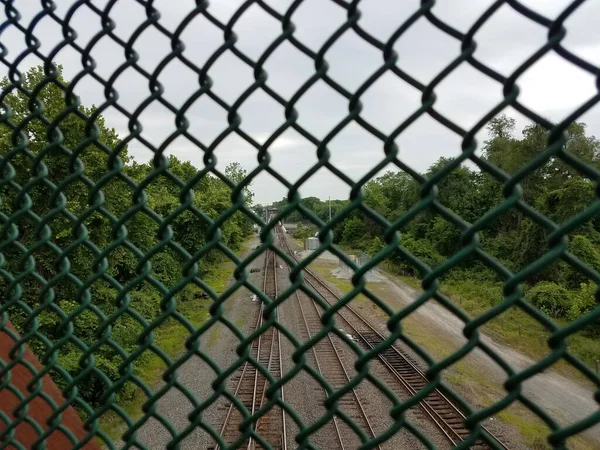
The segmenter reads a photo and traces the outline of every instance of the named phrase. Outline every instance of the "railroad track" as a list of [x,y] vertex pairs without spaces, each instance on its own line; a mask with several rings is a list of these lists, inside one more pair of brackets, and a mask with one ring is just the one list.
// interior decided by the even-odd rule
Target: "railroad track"
[[[442,432],[453,445],[457,445],[463,441],[470,435],[470,431],[464,424],[465,417],[461,410],[451,401],[436,389],[422,400],[419,404],[425,413]],[[378,358],[389,371],[401,387],[413,396],[430,383],[421,370],[395,347],[391,346],[378,354]],[[338,311],[338,315],[353,333],[353,337],[367,349],[373,349],[386,338],[367,321],[354,309],[350,305],[346,305],[343,309]],[[309,286],[328,303],[332,305],[339,301],[340,297],[333,291],[316,275],[308,269],[304,269],[304,281]],[[507,446],[482,425],[483,430],[487,435],[484,440],[480,439],[470,448],[479,449],[489,448],[492,441],[495,446],[508,450]],[[298,262],[287,241],[284,234],[277,228],[280,242],[290,256]]]
[[[266,393],[270,385],[268,379],[250,362],[246,361],[239,374],[235,385],[234,396],[241,401],[250,414],[255,413],[267,403]],[[258,361],[271,375],[275,379],[280,379],[282,374],[281,342],[279,330],[272,326],[253,341],[251,349],[251,356]],[[259,418],[254,425],[254,430],[275,450],[287,450],[287,436],[285,412],[277,407],[273,407],[264,415]],[[228,408],[220,432],[221,437],[230,445],[240,439],[242,435],[240,428],[244,418],[241,412],[231,403]],[[269,250],[265,257],[263,291],[272,299],[277,297],[276,254]],[[262,448],[257,440],[251,437],[235,447],[250,450]],[[263,312],[264,306],[261,302],[254,330],[263,325]],[[280,388],[280,397],[284,401],[284,391]]]
[[[337,338],[328,333],[326,338],[322,339],[311,348],[316,364],[316,369],[323,378],[336,390],[340,389],[352,380],[347,370],[339,348],[339,343],[336,343]],[[375,437],[374,431],[365,409],[364,403],[357,388],[352,389],[338,400],[338,407],[347,415],[366,433],[369,439]],[[311,297],[296,290],[294,295],[298,304],[307,337],[310,339],[322,329],[321,312],[319,307]],[[354,449],[360,447],[362,441],[356,431],[334,414],[332,421],[336,441],[339,449]],[[324,391],[327,397],[329,392]],[[380,445],[374,448],[380,449]]]

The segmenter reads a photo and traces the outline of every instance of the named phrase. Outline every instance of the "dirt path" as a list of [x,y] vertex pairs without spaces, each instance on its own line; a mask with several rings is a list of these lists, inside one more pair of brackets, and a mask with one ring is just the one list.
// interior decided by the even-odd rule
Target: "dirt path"
[[[527,380],[523,385],[524,392],[528,398],[534,401],[548,412],[561,424],[573,423],[586,417],[598,410],[600,405],[595,401],[593,391],[579,383],[555,372],[550,369]],[[462,345],[467,341],[462,334],[463,323],[450,312],[440,305],[433,302],[428,302],[425,307],[420,307],[417,313],[430,324],[434,324],[437,329],[447,338],[452,340],[457,345]],[[499,343],[482,333],[480,339],[488,345],[517,371],[521,371],[533,365],[537,362],[517,351]],[[390,287],[404,305],[410,304],[418,297],[419,293],[400,281],[384,274],[383,282]],[[504,381],[506,374],[496,363],[490,364],[491,359],[480,350],[476,350],[472,355],[472,362],[486,366],[486,375],[495,377]],[[600,444],[600,425],[596,425],[586,433]]]
[[[597,411],[599,407],[592,389],[575,380],[570,379],[550,369],[525,381],[522,385],[524,395],[540,406],[560,425],[567,425],[578,421]],[[438,346],[437,350],[446,355],[462,346],[467,342],[462,332],[464,324],[461,320],[434,300],[430,300],[409,316],[410,326],[405,328],[408,335],[415,334],[416,340]],[[456,386],[457,390],[470,401],[483,406],[499,399],[505,392],[503,385],[507,378],[503,369],[481,350],[475,349],[463,361],[476,373],[460,386]],[[420,293],[399,280],[382,271],[374,270],[369,278],[368,285],[370,289],[396,311],[408,306],[417,299]],[[481,333],[481,340],[488,345],[517,371],[521,371],[533,365],[535,361],[523,354],[504,345]],[[594,442],[592,446],[600,445],[600,424],[584,432],[586,439]],[[338,277],[345,277],[336,266],[329,272]],[[456,376],[447,381],[453,384],[460,377]],[[328,259],[326,263],[331,267],[332,262]],[[494,393],[502,395],[496,397]]]

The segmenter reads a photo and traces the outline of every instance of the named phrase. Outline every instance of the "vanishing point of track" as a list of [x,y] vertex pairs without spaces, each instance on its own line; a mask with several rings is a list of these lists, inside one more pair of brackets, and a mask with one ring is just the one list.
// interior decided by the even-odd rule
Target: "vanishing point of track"
[[[449,399],[436,389],[425,397],[419,404],[426,415],[441,431],[452,445],[458,445],[469,436],[470,431],[464,424],[465,415]],[[341,354],[339,338],[330,333],[310,348],[316,370],[336,391],[349,382],[351,378]],[[378,354],[378,359],[393,377],[398,387],[413,397],[430,383],[421,370],[393,345]],[[235,385],[234,396],[242,402],[250,414],[254,414],[265,405],[269,382],[255,366],[247,361],[242,368]],[[251,349],[251,356],[267,369],[274,379],[280,379],[283,373],[280,332],[276,327],[271,327],[254,340]],[[254,430],[276,450],[287,450],[287,436],[285,411],[275,406],[255,422]],[[352,333],[354,339],[367,349],[371,350],[387,338],[382,335],[351,306],[347,305],[336,313]],[[338,404],[368,439],[376,437],[358,388],[354,388],[339,399]],[[261,446],[254,438],[241,440],[240,426],[244,419],[242,413],[231,402],[219,433],[229,445],[237,441],[237,448],[255,449]],[[322,310],[310,296],[296,290],[294,295],[299,307],[301,323],[309,340],[322,329]],[[342,450],[359,447],[362,442],[355,430],[349,433],[351,426],[334,415],[325,431],[332,434],[336,447]],[[263,291],[272,299],[277,298],[277,255],[269,249],[265,257]],[[308,269],[304,269],[304,283],[332,306],[341,298],[317,276]],[[483,449],[490,448],[490,441],[496,447],[507,449],[505,445],[488,430],[484,428],[486,434],[485,441],[481,439],[471,448]],[[283,232],[277,227],[278,244],[292,257],[296,259]],[[263,306],[261,301],[254,330],[263,325]],[[283,387],[280,391],[280,398],[284,400]]]
[[[351,382],[351,377],[346,368],[347,363],[343,359],[336,338],[329,332],[326,338],[320,340],[310,348],[315,362],[315,368],[321,377],[325,380],[336,390]],[[354,388],[338,400],[339,407],[343,409],[345,414],[350,417],[355,425],[366,434],[368,439],[374,438],[375,434],[369,418],[365,410],[365,406],[358,388]],[[294,295],[298,304],[301,318],[308,340],[322,330],[321,311],[313,299],[305,294],[295,290]],[[342,450],[359,448],[362,443],[356,430],[352,430],[350,426],[335,415],[331,419],[331,424],[335,434],[336,447]],[[285,245],[285,237],[277,230],[278,240]],[[376,450],[381,448],[377,445]],[[328,392],[323,392],[327,396]]]
[[[453,445],[457,445],[466,439],[471,432],[464,424],[465,417],[461,410],[437,389],[419,403],[421,408],[430,419],[437,426]],[[382,352],[378,354],[378,358],[389,371],[404,390],[413,396],[426,387],[429,382],[423,372],[411,361],[394,346],[390,346]],[[386,339],[382,334],[378,331],[355,310],[349,304],[336,313],[352,331],[355,339],[366,348],[370,350]],[[304,269],[304,282],[309,286],[329,304],[334,306],[341,298],[327,286],[321,279],[308,269]],[[290,256],[297,260],[289,245],[285,236],[278,227],[276,231],[279,236],[279,241]],[[509,448],[488,430],[481,426],[496,447],[507,449]],[[489,444],[480,439],[472,448],[482,449],[489,448]],[[372,433],[372,428],[367,429]]]

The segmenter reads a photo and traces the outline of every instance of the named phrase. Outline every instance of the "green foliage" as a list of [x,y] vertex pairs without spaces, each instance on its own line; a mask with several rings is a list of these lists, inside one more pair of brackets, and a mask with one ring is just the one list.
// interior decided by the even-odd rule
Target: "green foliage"
[[502,284],[498,282],[491,282],[482,278],[476,279],[467,277],[452,277],[446,280],[442,285],[442,292],[450,294],[458,302],[460,307],[474,316],[481,314],[487,309],[499,303],[502,299]]
[[426,237],[436,248],[441,254],[449,255],[455,252],[460,248],[461,238],[460,230],[452,224],[438,216],[434,219],[431,227],[426,232]]
[[368,229],[364,220],[361,220],[358,216],[354,216],[344,222],[344,226],[342,234],[342,242],[350,244],[353,243],[359,243],[356,248],[362,248],[366,239],[370,234]]
[[600,252],[597,247],[587,237],[580,235],[576,235],[571,240],[570,251],[582,261],[596,271],[600,272]]
[[[491,269],[479,261],[473,261],[469,260],[462,263],[450,270],[445,278],[446,280],[456,282],[462,282],[467,281],[477,283],[498,283],[500,279],[499,275]],[[498,298],[499,300],[502,296],[500,294]]]
[[[348,204],[348,200],[322,200],[316,197],[306,197],[301,200],[301,205],[309,210],[316,215],[320,219],[325,222],[329,220],[329,206],[331,206],[331,211],[332,217],[341,211]],[[285,218],[285,222],[288,223],[305,222],[305,224],[309,224],[310,220],[306,217],[298,210],[294,210]],[[272,204],[273,207],[282,209],[284,207],[288,204],[287,198],[283,198],[283,199]],[[263,213],[261,217],[264,217],[264,206],[262,205],[257,205],[254,211],[260,211]]]
[[522,264],[521,255],[521,251],[522,249],[520,245],[521,237],[520,230],[516,228],[514,229],[510,229],[505,232],[499,233],[493,236],[489,237],[486,234],[482,240],[481,240],[483,248],[492,255],[509,269],[515,271],[517,271]]
[[[56,121],[56,130],[39,118],[27,119],[31,113],[28,96],[19,91],[8,92],[4,100],[14,124],[23,124],[21,138],[6,124],[0,125],[0,155],[15,168],[14,183],[0,184],[0,212],[12,216],[23,206],[17,187],[30,183],[28,191],[32,212],[46,219],[51,232],[48,244],[40,247],[33,253],[37,272],[47,280],[57,280],[52,286],[54,301],[39,314],[39,331],[53,343],[61,340],[72,326],[72,333],[88,346],[95,343],[109,329],[111,341],[128,354],[137,349],[144,320],[150,322],[163,312],[162,295],[155,285],[160,284],[166,290],[175,287],[182,277],[184,258],[167,245],[160,245],[166,238],[152,214],[169,221],[174,241],[193,256],[208,242],[209,223],[197,211],[214,220],[220,217],[231,205],[232,190],[226,182],[210,174],[196,180],[198,171],[192,164],[170,156],[167,160],[170,174],[151,179],[156,160],[141,164],[129,159],[126,146],[100,116],[95,120],[100,146],[93,140],[94,130],[89,128],[85,117],[95,113],[96,109],[79,105],[70,113],[60,116],[67,104],[64,88],[52,82],[41,85],[45,75],[42,67],[35,67],[23,76],[26,90],[40,89],[36,98],[44,106],[44,116],[49,122]],[[82,398],[94,406],[108,385],[101,374],[111,381],[119,380],[122,357],[112,345],[102,345],[93,355],[97,371],[77,385]],[[114,177],[100,185],[102,213],[97,209],[83,218],[83,213],[96,203],[93,187],[113,167],[108,156],[116,154],[124,166],[123,173],[133,181],[145,185],[144,191],[151,214],[140,211],[128,219],[121,230],[115,228],[116,221],[137,204],[133,190],[122,178]],[[124,245],[118,246],[106,255],[108,268],[104,276],[91,282],[85,290],[79,287],[97,274],[98,252],[106,248],[125,228],[128,241],[141,252],[158,249],[150,258],[150,272],[144,281],[139,281],[123,290],[142,273],[139,257]],[[240,212],[224,221],[220,240],[231,249],[239,249],[243,241],[252,231],[252,222]],[[81,373],[87,362],[82,360],[82,350],[67,341],[57,352],[59,362],[72,376]],[[31,249],[40,238],[39,225],[26,214],[16,216],[20,245]],[[20,283],[23,290],[22,300],[33,309],[50,300],[49,294],[40,291],[41,284],[31,277],[24,277]],[[22,253],[17,245],[4,249],[4,270],[19,275],[24,269],[20,263]],[[224,257],[219,251],[211,251],[198,260],[198,275],[205,278]],[[70,249],[67,261],[76,282],[61,275],[54,248]],[[194,183],[191,198],[196,211],[188,208],[171,217],[182,205],[181,188],[176,179],[183,183]],[[78,225],[65,214],[48,215],[57,205],[55,186],[59,186],[65,201],[65,211],[82,218],[82,224]],[[201,288],[189,284],[175,295],[176,300],[186,302],[198,298]],[[245,179],[246,173],[237,162],[226,167],[225,174],[235,184]],[[95,250],[80,245],[70,248],[84,228]],[[17,308],[9,315],[17,327],[22,326],[26,316]],[[32,340],[31,347],[40,356],[49,349],[40,340]],[[28,140],[27,151],[10,152],[24,135]],[[59,129],[62,136],[62,146],[48,145],[49,136],[55,136]],[[128,385],[117,394],[123,398],[130,398],[133,389]],[[49,173],[44,182],[34,181],[41,168]],[[249,184],[242,191],[249,204],[253,197]],[[107,318],[123,307],[125,312],[109,323]],[[57,372],[54,377],[61,387],[65,381]],[[68,81],[59,75],[56,80],[67,87]],[[74,315],[68,325],[64,318],[69,314]],[[10,85],[5,78],[0,84],[4,87]],[[75,153],[82,165],[73,162]],[[93,307],[82,307],[88,300]],[[3,277],[0,286],[6,287]]]
[[293,233],[293,237],[297,239],[301,239],[303,240],[309,237],[314,236],[315,232],[316,232],[314,228],[303,224],[302,223],[298,223],[296,228]]
[[368,254],[372,256],[376,255],[378,253],[385,248],[385,244],[384,243],[379,237],[375,237],[372,241],[368,249]]
[[389,216],[388,204],[384,187],[382,183],[380,183],[376,180],[367,183],[364,188],[365,194],[365,198],[364,200],[367,205],[382,216]]
[[[413,255],[432,268],[440,264],[444,259],[437,251],[430,241],[426,239],[416,239],[410,235],[404,235],[401,241],[401,246]],[[417,268],[413,266],[410,262],[397,253],[396,260],[399,264],[399,272],[405,275],[417,275],[418,273]]]
[[[227,177],[231,181],[236,185],[244,182],[244,180],[247,174],[239,162],[233,162],[228,165],[225,169],[225,173]],[[244,183],[243,193],[246,201],[249,205],[253,203],[254,193],[250,189],[250,183]]]
[[597,294],[598,290],[598,286],[590,282],[582,283],[578,292],[573,297],[569,314],[570,318],[573,320],[589,312],[594,308],[598,306]]
[[553,282],[540,282],[527,291],[526,297],[531,303],[550,316],[558,318],[566,318],[571,310],[573,297],[571,293],[565,288]]
[[539,201],[542,202],[541,209],[551,218],[558,223],[562,223],[566,221],[582,210],[593,201],[595,196],[594,191],[594,184],[589,180],[578,177],[566,180],[565,183],[550,192]]
[[[573,295],[568,317],[570,320],[574,320],[600,306],[598,291],[598,286],[594,283],[591,282],[581,283],[579,290]],[[584,330],[584,334],[594,337],[600,337],[600,323],[596,322]],[[596,357],[599,356],[597,350]]]

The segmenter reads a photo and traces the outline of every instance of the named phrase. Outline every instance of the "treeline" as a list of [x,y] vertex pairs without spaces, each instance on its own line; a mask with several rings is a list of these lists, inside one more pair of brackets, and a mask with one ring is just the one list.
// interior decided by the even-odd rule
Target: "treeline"
[[[595,183],[558,158],[554,157],[527,175],[521,182],[523,201],[557,224],[563,224],[591,204],[595,198]],[[511,271],[517,272],[537,260],[549,251],[548,231],[513,207],[487,222],[479,234],[481,247]],[[579,271],[561,259],[529,278],[525,286],[526,297],[544,311],[555,318],[574,319],[596,307],[595,292],[598,287]],[[489,174],[462,164],[438,182],[437,201],[472,225],[504,201],[503,185]],[[488,128],[490,137],[483,147],[482,158],[508,174],[513,174],[532,161],[546,149],[549,134],[541,126],[531,125],[522,129],[522,137],[515,137],[515,123],[513,119],[503,116],[491,121]],[[436,267],[461,249],[461,233],[459,228],[447,220],[431,207],[420,213],[399,230],[403,247],[431,267]],[[389,172],[364,185],[365,204],[392,223],[421,201],[421,184],[405,172]],[[375,254],[384,247],[383,230],[379,223],[356,210],[334,228],[334,242],[353,249]],[[569,233],[569,251],[592,269],[600,271],[600,219],[595,216]],[[600,142],[594,137],[585,135],[585,124],[573,124],[569,129],[565,150],[596,169],[600,167]],[[444,277],[486,281],[503,281],[500,276],[477,259],[472,257],[464,261]],[[405,275],[418,275],[418,269],[409,263],[398,251],[387,260]],[[328,202],[311,197],[303,200],[303,204],[324,221],[328,216]],[[452,160],[441,158],[422,176],[429,178],[444,168]],[[347,201],[332,201],[333,214],[347,205]],[[308,218],[295,213],[285,220],[301,220],[310,225]],[[285,199],[275,205],[285,207]],[[600,333],[600,327],[595,327],[595,333]]]
[[[56,355],[58,365],[74,377],[82,373],[93,353],[95,367],[111,381],[117,381],[125,371],[121,350],[126,355],[138,351],[140,334],[169,307],[169,296],[181,302],[200,297],[204,291],[194,280],[182,287],[184,264],[208,243],[209,219],[216,219],[231,207],[231,189],[224,181],[212,175],[197,178],[199,170],[171,155],[155,167],[153,162],[138,164],[128,156],[125,142],[98,117],[96,131],[79,113],[93,118],[97,109],[80,106],[65,114],[65,92],[54,83],[46,81],[42,67],[35,67],[24,76],[23,88],[28,91],[38,90],[36,100],[43,108],[43,117],[31,110],[31,98],[16,89],[9,90],[3,101],[3,115],[11,118],[0,123],[1,195],[0,215],[3,227],[0,268],[0,282],[3,292],[3,309],[22,334],[31,336],[27,343],[41,359],[48,362]],[[252,231],[252,222],[238,211],[221,226],[221,242],[235,251]],[[108,387],[94,368],[77,386],[81,397],[94,405]],[[197,259],[197,275],[204,278],[225,257],[219,250],[211,250]],[[246,175],[238,164],[231,164],[225,172],[236,183]],[[59,385],[66,386],[64,374],[55,369],[54,376]],[[182,185],[193,184],[193,189],[187,198],[182,197]],[[132,391],[132,384],[118,394],[127,397]],[[148,351],[133,362],[136,367],[147,357]],[[182,201],[190,201],[194,208],[182,208]],[[1,87],[6,88],[10,85],[5,78]],[[69,85],[60,75],[58,82]],[[93,352],[84,353],[97,343]],[[247,190],[249,201],[253,195]]]

